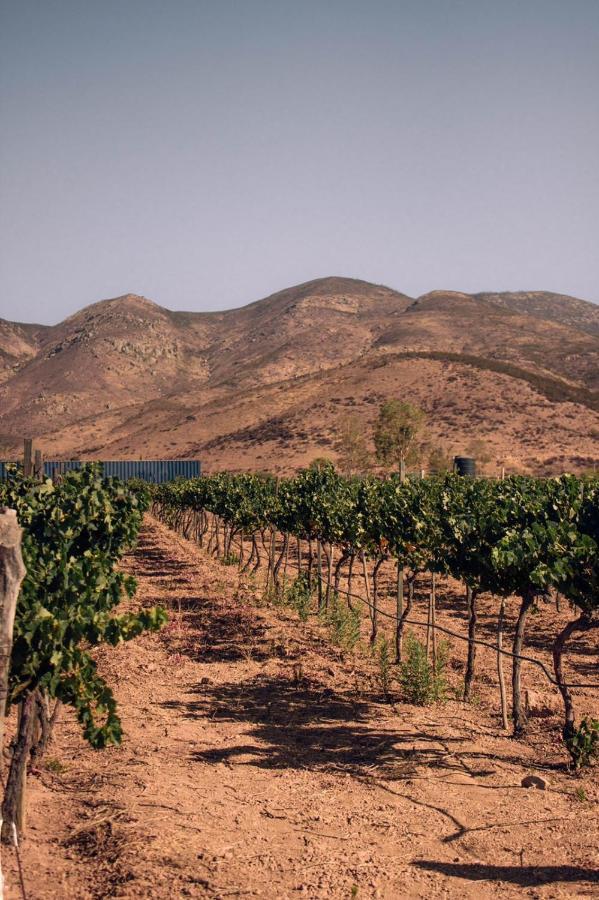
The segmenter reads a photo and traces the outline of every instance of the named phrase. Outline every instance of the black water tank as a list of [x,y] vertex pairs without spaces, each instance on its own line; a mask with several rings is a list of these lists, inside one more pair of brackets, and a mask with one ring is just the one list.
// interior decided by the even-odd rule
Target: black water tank
[[476,473],[476,462],[474,458],[458,456],[454,457],[454,470],[458,475],[465,476],[475,477]]

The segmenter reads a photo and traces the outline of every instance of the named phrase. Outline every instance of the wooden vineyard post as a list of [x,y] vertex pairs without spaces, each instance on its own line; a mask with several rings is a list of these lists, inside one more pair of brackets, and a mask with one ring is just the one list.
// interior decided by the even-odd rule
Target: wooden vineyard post
[[347,598],[348,608],[353,611],[352,599],[353,577],[353,568],[355,560],[355,553],[353,550],[350,554],[349,560],[347,580]]
[[403,566],[398,558],[396,566],[396,616],[395,639],[395,663],[399,665],[401,663],[402,647],[400,624],[402,618],[404,603],[404,577]]
[[497,631],[497,666],[500,694],[502,725],[506,731],[508,728],[508,712],[502,654],[505,613],[505,597],[501,597]]
[[[26,573],[21,552],[21,541],[22,531],[18,524],[15,511],[0,507],[0,762],[3,757],[4,725],[5,719],[14,622],[17,600],[22,581]],[[10,844],[15,840],[11,821],[8,830],[0,819],[3,834],[7,834]],[[2,884],[2,876],[0,868],[0,887]],[[4,807],[2,817],[4,820]]]
[[378,621],[379,611],[378,607],[379,593],[379,575],[380,569],[385,559],[385,555],[380,555],[375,564],[373,570],[373,583],[372,598],[371,621],[371,629],[370,642],[372,646],[376,643],[378,635]]
[[266,586],[267,595],[270,588],[274,588],[274,569],[275,547],[275,532],[273,527],[271,526],[270,540],[268,550],[268,562]]
[[322,574],[322,546],[320,538],[317,541],[317,575],[318,607],[319,612],[322,612],[323,606],[323,597]]
[[466,668],[464,682],[464,701],[468,701],[471,697],[472,687],[474,679],[476,656],[476,644],[473,642],[476,636],[477,616],[477,593],[468,585],[466,585],[466,601],[468,617],[468,636],[469,640],[468,644]]
[[[266,590],[268,594],[269,588],[276,594],[275,571],[276,532],[275,528],[271,523],[270,532],[270,541],[268,553],[268,566],[266,586]],[[278,496],[279,486],[279,478],[277,475],[275,485],[275,495]]]
[[42,451],[38,449],[35,449],[33,473],[34,477],[38,480],[43,480],[44,473],[43,456]]
[[219,516],[215,514],[214,516],[215,522],[215,541],[214,554],[218,559],[220,556],[220,520]]
[[431,591],[429,591],[429,598],[427,606],[427,612],[426,635],[426,658],[428,662],[430,653],[430,644],[431,622],[431,608],[432,600]]
[[291,537],[290,533],[285,533],[285,551],[283,569],[283,595],[286,596],[287,584],[287,573],[289,557],[289,549]]
[[31,438],[26,438],[24,442],[23,473],[25,477],[31,477],[33,470],[33,465],[32,454],[33,442]]
[[433,671],[436,676],[437,672],[437,647],[436,624],[436,575],[433,571],[431,574],[431,608],[430,612],[431,620],[431,638],[432,660]]
[[313,588],[313,564],[314,560],[313,551],[313,546],[311,537],[309,535],[308,540],[308,560],[307,575],[310,592],[312,592]]
[[[401,663],[402,651],[402,622],[404,607],[404,568],[398,556],[397,565],[396,598],[396,617],[395,640],[395,661],[398,666]],[[400,479],[402,483],[405,482],[405,466],[400,467]]]
[[516,738],[523,735],[526,725],[526,713],[522,705],[521,688],[521,655],[524,639],[526,620],[535,599],[535,593],[530,587],[523,595],[513,640],[512,685],[512,709],[513,733]]
[[325,602],[326,609],[328,609],[331,594],[332,580],[334,556],[334,550],[333,543],[329,540],[328,552],[325,547],[325,551],[327,556],[328,571],[327,569],[327,580]]
[[370,587],[370,583],[367,569],[365,553],[362,549],[361,554],[362,570],[365,586],[367,601],[368,611],[372,624],[373,610],[371,600]]
[[5,717],[14,620],[17,600],[21,583],[26,573],[21,552],[21,529],[18,524],[15,511],[0,507],[0,761],[2,756]]

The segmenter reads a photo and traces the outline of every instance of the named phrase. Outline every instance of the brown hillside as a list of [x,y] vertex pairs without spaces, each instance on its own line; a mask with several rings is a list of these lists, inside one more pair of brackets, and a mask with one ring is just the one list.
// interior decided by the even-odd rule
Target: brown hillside
[[484,293],[474,295],[479,299],[497,304],[509,309],[513,309],[546,320],[552,320],[582,331],[587,331],[592,334],[599,334],[599,307],[588,302],[564,295],[550,292],[536,291],[538,292]]
[[39,350],[39,344],[38,333],[43,332],[45,327],[10,322],[0,319],[0,383],[9,378],[28,361],[35,357]]
[[478,294],[436,291],[414,299],[382,286],[347,278],[326,278],[293,287],[237,310],[211,313],[172,312],[134,294],[95,303],[49,329],[0,323],[0,443],[15,453],[25,432],[38,437],[47,454],[80,457],[199,456],[212,468],[273,468],[286,472],[321,454],[333,456],[338,423],[351,410],[369,427],[383,398],[395,396],[418,402],[428,412],[430,444],[441,444],[450,452],[463,451],[472,440],[483,438],[492,448],[495,464],[533,472],[578,469],[599,463],[599,309],[586,301],[550,293]]

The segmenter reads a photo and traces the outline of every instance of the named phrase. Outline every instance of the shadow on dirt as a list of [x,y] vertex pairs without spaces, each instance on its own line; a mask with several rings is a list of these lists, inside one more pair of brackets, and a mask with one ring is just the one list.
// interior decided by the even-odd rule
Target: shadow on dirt
[[[463,741],[462,736],[440,738],[411,725],[408,729],[374,729],[366,724],[381,715],[373,698],[363,695],[359,698],[351,691],[334,690],[319,683],[265,675],[257,679],[223,685],[200,684],[191,691],[190,700],[168,702],[165,707],[179,710],[186,718],[246,722],[254,726],[247,736],[259,742],[216,747],[194,752],[191,758],[206,763],[232,762],[239,758],[239,762],[270,769],[297,768],[342,770],[358,776],[375,775],[388,781],[401,780],[414,776],[419,766],[451,772],[470,772],[480,777],[491,774],[485,753],[452,753],[452,746],[459,746]],[[515,755],[512,762],[520,763]]]
[[[174,597],[171,603],[171,624],[162,632],[168,639],[170,649],[203,663],[250,661],[263,661],[278,655],[279,649],[274,641],[268,638],[268,629],[242,608],[211,603],[201,596]],[[179,612],[182,618],[179,626]]]
[[575,866],[501,866],[470,863],[447,863],[428,860],[419,860],[412,863],[415,867],[447,876],[461,878],[472,881],[489,881],[506,882],[523,887],[531,887],[557,883],[584,883],[599,884],[599,871]]

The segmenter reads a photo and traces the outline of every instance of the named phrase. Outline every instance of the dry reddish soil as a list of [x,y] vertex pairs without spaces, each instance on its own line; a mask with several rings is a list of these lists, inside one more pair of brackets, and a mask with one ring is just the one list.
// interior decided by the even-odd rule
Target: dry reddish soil
[[[392,685],[392,703],[384,702],[372,660],[365,653],[349,654],[331,645],[323,625],[303,625],[292,612],[262,603],[260,581],[243,578],[148,516],[138,549],[124,563],[139,579],[138,603],[165,603],[171,611],[171,624],[162,632],[98,654],[101,669],[115,687],[125,728],[123,746],[95,753],[85,745],[71,716],[65,714],[43,769],[31,776],[29,825],[22,849],[24,875],[30,900],[81,898],[263,897],[268,898],[546,898],[599,896],[599,786],[595,771],[576,779],[565,771],[563,754],[556,740],[560,718],[534,719],[527,741],[513,741],[498,728],[492,654],[481,651],[476,701],[468,706],[454,699],[425,709],[403,704]],[[578,641],[570,658],[571,671],[596,678],[596,648]],[[461,608],[450,587],[440,591],[439,622],[458,627]],[[3,850],[9,900],[20,897],[13,850]],[[521,779],[531,773],[547,779],[547,791],[522,788]],[[542,632],[532,628],[532,653],[547,656]],[[524,675],[528,686],[541,685],[543,678],[530,666]],[[592,707],[597,695],[586,691],[581,706]],[[464,656],[459,642],[451,647],[452,657]],[[461,673],[449,667],[457,688]]]

